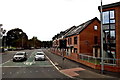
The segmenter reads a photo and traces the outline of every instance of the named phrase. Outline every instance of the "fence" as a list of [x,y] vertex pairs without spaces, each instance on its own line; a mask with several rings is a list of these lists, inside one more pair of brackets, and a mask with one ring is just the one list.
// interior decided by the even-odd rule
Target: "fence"
[[[95,57],[87,55],[81,54],[79,54],[79,59],[92,63],[97,64],[95,65],[100,65],[101,63],[102,58],[100,57]],[[116,66],[117,62],[120,63],[120,59],[108,58],[103,58],[104,62],[104,65]]]

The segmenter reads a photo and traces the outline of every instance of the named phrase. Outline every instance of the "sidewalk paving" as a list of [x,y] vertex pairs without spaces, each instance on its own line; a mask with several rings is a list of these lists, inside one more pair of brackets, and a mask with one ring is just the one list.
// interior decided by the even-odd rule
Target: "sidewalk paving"
[[115,80],[119,80],[120,79],[120,75],[118,73],[119,77],[117,76],[118,77],[108,75],[106,74],[100,74],[100,71],[99,70],[95,70],[91,68],[76,62],[65,58],[64,60],[63,57],[60,56],[52,53],[49,51],[45,49],[43,50],[46,54],[52,61],[59,69],[59,70],[65,74],[66,74],[73,77],[77,79],[84,78],[89,78],[87,79],[92,78],[100,79],[99,78],[101,79],[99,80],[104,79],[113,80],[111,79]]

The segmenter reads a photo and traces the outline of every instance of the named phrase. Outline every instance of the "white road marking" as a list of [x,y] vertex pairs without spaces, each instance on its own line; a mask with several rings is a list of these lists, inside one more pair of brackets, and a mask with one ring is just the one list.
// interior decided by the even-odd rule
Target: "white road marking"
[[68,75],[59,70],[60,69],[56,66],[55,65],[52,61],[51,59],[50,61],[50,58],[46,56],[46,57],[52,64],[58,71],[67,76],[71,78],[75,78],[73,77]]
[[11,61],[12,59],[9,60],[1,64],[3,65]]

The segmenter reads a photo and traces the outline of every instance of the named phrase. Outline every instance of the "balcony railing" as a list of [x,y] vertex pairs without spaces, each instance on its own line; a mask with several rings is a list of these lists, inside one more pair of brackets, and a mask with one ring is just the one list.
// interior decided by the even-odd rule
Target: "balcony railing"
[[[81,54],[79,54],[79,59],[92,63],[97,64],[95,65],[100,65],[101,63],[101,57],[95,57],[87,55]],[[116,66],[118,61],[119,64],[120,63],[120,59],[109,58],[105,58],[103,59],[104,61],[104,65]]]

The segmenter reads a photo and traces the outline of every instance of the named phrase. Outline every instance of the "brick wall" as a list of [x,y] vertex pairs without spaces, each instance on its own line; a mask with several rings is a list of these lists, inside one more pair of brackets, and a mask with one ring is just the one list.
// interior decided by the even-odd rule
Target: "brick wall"
[[[91,53],[92,55],[93,51],[94,39],[94,36],[98,36],[98,42],[100,46],[100,24],[96,19],[94,22],[89,25],[88,26],[88,27],[83,30],[79,35],[79,53]],[[94,26],[97,25],[98,26],[98,30],[94,30]]]

